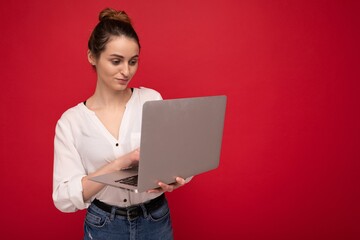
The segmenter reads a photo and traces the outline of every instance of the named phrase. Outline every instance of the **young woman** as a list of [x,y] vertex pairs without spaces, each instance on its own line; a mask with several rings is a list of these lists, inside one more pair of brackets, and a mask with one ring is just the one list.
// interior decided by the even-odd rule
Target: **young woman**
[[140,50],[139,39],[126,12],[106,9],[99,14],[99,22],[93,31],[88,42],[88,59],[91,65],[96,69],[97,77],[96,88],[93,95],[85,101],[66,111],[59,120],[56,127],[54,153],[53,199],[56,207],[62,212],[71,212],[87,208],[87,212],[84,226],[84,239],[172,239],[172,229],[168,207],[164,192],[171,191],[185,184],[185,180],[181,178],[176,179],[177,183],[169,185],[159,182],[159,188],[150,190],[144,193],[134,193],[125,189],[115,188],[91,181],[89,178],[121,169],[136,164],[139,159],[139,148],[142,107],[143,103],[149,100],[162,100],[161,95],[154,90],[146,88],[129,88],[128,85],[137,70]]

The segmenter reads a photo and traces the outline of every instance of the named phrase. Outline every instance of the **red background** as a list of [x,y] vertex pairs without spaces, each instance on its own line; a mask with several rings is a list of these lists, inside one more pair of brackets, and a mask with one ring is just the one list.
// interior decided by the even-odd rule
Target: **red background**
[[1,86],[0,102],[1,106],[1,166],[1,239],[81,239],[84,211],[68,214],[58,212],[51,201],[54,127],[62,112],[88,97],[95,87],[95,75],[86,59],[87,41],[91,31],[97,22],[98,12],[108,6],[126,10],[133,20],[140,37],[142,48],[139,71],[131,85],[151,87],[161,92],[164,98],[224,94],[228,95],[228,103],[220,168],[197,177],[187,186],[167,195],[171,206],[175,239],[360,239],[359,140],[360,129],[359,96],[359,2],[355,1],[217,0],[198,1],[184,0],[180,1],[158,0],[129,1],[111,0],[91,1],[85,0],[73,1],[20,0],[0,2]]

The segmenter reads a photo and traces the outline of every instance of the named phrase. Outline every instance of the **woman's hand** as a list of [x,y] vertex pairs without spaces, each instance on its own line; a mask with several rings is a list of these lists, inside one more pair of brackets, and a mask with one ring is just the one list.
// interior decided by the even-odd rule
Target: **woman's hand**
[[171,184],[166,184],[162,182],[158,182],[159,188],[153,189],[148,191],[148,193],[156,193],[167,192],[171,192],[176,189],[184,185],[185,184],[185,180],[183,178],[179,177],[177,177],[176,180],[176,182]]
[[84,201],[85,201],[89,200],[92,196],[99,192],[105,185],[100,183],[95,182],[90,180],[89,179],[96,176],[112,172],[138,165],[140,154],[138,149],[135,150],[130,152],[126,154],[107,164],[101,168],[94,172],[82,178],[83,197]]
[[120,157],[112,162],[114,169],[114,170],[118,170],[125,169],[130,167],[137,166],[139,161],[140,155],[140,150],[138,149],[136,149]]

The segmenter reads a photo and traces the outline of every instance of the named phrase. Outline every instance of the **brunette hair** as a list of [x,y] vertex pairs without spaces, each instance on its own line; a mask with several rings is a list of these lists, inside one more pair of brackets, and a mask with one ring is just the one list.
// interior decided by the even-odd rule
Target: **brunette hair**
[[95,58],[99,58],[100,54],[105,50],[106,45],[112,37],[117,37],[124,36],[135,40],[140,48],[140,45],[138,36],[132,25],[131,21],[128,15],[123,11],[118,11],[111,8],[106,8],[100,12],[99,17],[99,22],[94,29],[89,39],[88,44],[88,48]]

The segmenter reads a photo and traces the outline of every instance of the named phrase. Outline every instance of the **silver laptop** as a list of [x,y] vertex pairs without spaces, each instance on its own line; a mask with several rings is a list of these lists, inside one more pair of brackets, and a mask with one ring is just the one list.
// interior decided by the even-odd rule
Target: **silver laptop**
[[123,170],[91,178],[91,180],[116,187],[128,189],[137,192],[141,192],[160,187],[158,185],[159,181],[169,184],[173,183],[178,176],[184,178],[200,174],[217,168],[219,164],[226,106],[227,97],[223,95],[221,96],[214,96],[166,100],[150,101],[144,103],[143,108],[140,148],[140,158],[138,167]]

